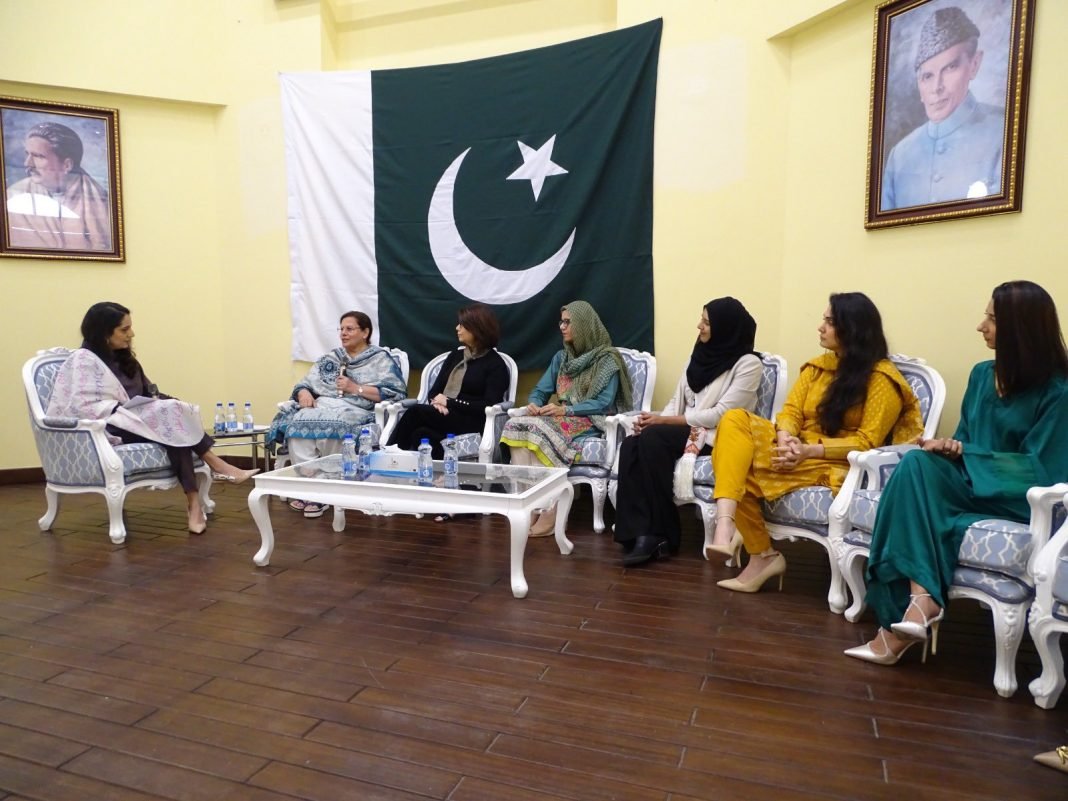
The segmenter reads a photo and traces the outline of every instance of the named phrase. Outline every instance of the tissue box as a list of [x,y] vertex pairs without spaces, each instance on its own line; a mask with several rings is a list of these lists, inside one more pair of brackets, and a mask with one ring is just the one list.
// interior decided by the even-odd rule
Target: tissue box
[[393,450],[380,450],[370,453],[370,469],[372,473],[389,474],[417,474],[418,453],[413,451]]

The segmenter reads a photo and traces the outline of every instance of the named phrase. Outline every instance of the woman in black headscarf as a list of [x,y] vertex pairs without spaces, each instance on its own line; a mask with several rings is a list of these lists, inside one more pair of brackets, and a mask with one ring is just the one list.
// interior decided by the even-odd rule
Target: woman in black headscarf
[[681,531],[673,494],[673,472],[676,461],[685,453],[709,453],[717,424],[724,413],[731,408],[754,409],[763,364],[754,352],[756,323],[740,301],[728,296],[706,303],[698,325],[699,335],[687,367],[679,381],[673,396],[660,414],[642,413],[633,424],[634,435],[625,438],[619,456],[615,538],[623,547],[623,565],[634,566],[678,550]]

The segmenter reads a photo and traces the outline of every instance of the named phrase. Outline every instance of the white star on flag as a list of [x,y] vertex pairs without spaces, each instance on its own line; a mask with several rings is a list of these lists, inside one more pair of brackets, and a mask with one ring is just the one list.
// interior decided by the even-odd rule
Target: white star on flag
[[536,150],[517,140],[524,163],[506,179],[511,180],[530,180],[535,200],[537,200],[545,180],[549,176],[567,174],[568,171],[552,161],[551,157],[556,135],[554,134],[541,147]]

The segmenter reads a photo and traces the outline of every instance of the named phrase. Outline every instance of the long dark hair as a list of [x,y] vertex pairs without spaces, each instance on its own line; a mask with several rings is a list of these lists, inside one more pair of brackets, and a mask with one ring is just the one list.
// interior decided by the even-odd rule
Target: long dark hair
[[1044,385],[1055,376],[1068,376],[1068,357],[1054,301],[1044,288],[1031,281],[1019,280],[1003,283],[994,289],[992,297],[995,321],[995,373],[1000,393],[1006,397]]
[[831,436],[837,435],[842,428],[845,415],[848,409],[864,401],[870,376],[875,364],[888,357],[888,346],[883,330],[881,316],[875,304],[862,292],[832,294],[829,299],[832,321],[839,346],[838,368],[827,393],[817,408],[818,418],[822,431]]
[[98,302],[90,307],[83,318],[80,329],[83,338],[82,347],[89,350],[106,363],[116,362],[120,370],[129,377],[135,377],[141,368],[131,347],[114,351],[106,344],[112,334],[121,324],[126,315],[130,314],[130,310],[121,304],[114,302]]

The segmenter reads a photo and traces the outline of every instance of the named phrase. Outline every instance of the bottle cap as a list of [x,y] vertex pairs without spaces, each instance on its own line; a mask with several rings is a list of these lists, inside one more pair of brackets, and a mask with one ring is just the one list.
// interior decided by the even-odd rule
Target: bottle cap
[[421,438],[420,444],[429,444],[429,438],[423,437],[425,438]]

